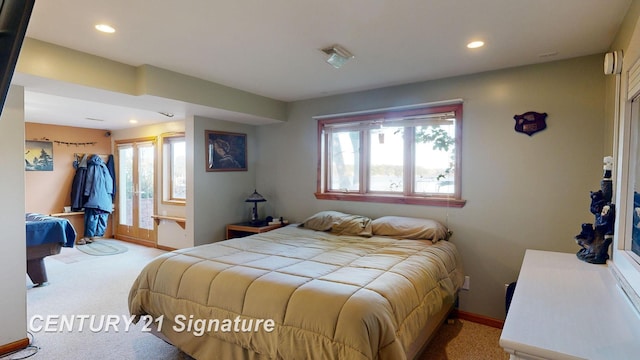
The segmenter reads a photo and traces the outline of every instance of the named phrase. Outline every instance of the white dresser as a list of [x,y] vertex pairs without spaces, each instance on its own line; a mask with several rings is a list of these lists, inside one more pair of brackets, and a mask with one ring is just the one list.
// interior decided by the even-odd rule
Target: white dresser
[[527,250],[518,279],[515,291],[500,339],[500,345],[511,355],[511,359],[600,359],[609,360],[640,359],[640,317],[616,282],[607,265],[590,264],[579,260],[575,254],[531,250]]

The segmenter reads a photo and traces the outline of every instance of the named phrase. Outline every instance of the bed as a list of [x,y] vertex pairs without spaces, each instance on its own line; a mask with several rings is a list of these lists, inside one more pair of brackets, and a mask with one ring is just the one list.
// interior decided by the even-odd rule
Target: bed
[[[175,251],[161,255],[146,266],[134,282],[129,293],[129,311],[148,329],[196,359],[230,358],[237,359],[398,359],[413,358],[419,353],[454,306],[463,278],[461,259],[453,243],[446,241],[450,233],[443,225],[431,220],[391,217],[372,220],[362,216],[333,212],[320,212],[299,225],[291,225],[268,232]],[[405,239],[407,234],[421,239]],[[416,231],[414,224],[422,224]]]
[[48,281],[44,260],[45,256],[59,254],[62,247],[73,247],[75,242],[76,232],[71,223],[66,219],[34,213],[25,213],[26,232],[27,274],[35,286],[42,285]]

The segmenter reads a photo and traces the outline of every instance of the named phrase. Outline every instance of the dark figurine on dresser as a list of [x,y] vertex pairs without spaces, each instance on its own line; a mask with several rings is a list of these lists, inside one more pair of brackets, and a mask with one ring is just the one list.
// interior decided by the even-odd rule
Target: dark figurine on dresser
[[615,205],[611,203],[612,197],[612,181],[611,176],[613,164],[613,157],[604,157],[604,174],[601,183],[601,189],[590,193],[591,200],[590,211],[595,217],[594,223],[586,223],[582,224],[582,231],[575,237],[576,243],[582,247],[576,254],[579,259],[589,263],[600,264],[604,264],[609,258],[608,251],[613,239],[613,233],[615,218]]

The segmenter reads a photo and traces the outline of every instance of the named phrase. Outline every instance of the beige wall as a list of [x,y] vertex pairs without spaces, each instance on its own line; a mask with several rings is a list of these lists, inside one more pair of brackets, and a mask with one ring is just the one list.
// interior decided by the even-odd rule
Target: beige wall
[[[605,79],[602,69],[602,54],[587,57],[408,85],[292,103],[287,123],[259,127],[258,188],[270,196],[269,205],[293,221],[299,221],[320,210],[333,209],[375,217],[388,214],[434,218],[448,224],[453,231],[453,241],[462,253],[466,274],[471,276],[471,291],[462,291],[460,306],[461,310],[496,318],[504,318],[504,284],[516,280],[525,250],[531,248],[575,253],[578,249],[573,237],[580,232],[581,223],[593,221],[593,216],[589,211],[589,191],[598,189],[602,171]],[[468,202],[462,209],[408,205],[398,205],[316,200],[313,194],[316,186],[317,128],[312,116],[445,100],[463,98],[462,195]],[[513,116],[528,111],[546,112],[548,128],[530,137],[515,132]]]
[[27,338],[26,319],[26,287],[25,283],[26,263],[24,213],[25,209],[24,202],[25,195],[24,184],[24,88],[17,86],[12,86],[10,90],[0,118],[0,166],[2,170],[0,194],[4,206],[0,207],[0,222],[2,249],[0,253],[0,316],[3,324],[0,328],[0,346]]
[[[99,130],[93,129],[32,123],[24,123],[26,140],[40,140],[53,142],[53,154],[54,164],[53,171],[25,171],[25,187],[26,191],[25,204],[27,212],[31,212],[47,214],[63,212],[63,207],[71,204],[70,192],[75,170],[73,166],[74,154],[97,154],[106,155],[111,154],[111,138],[106,136],[106,130]],[[76,215],[67,217],[76,230],[79,237],[84,234],[83,215]],[[104,236],[112,236],[111,217]],[[76,145],[83,143],[88,145]],[[62,143],[71,143],[70,145]],[[86,143],[95,143],[90,145]]]
[[[187,166],[187,172],[194,175],[191,182],[188,178],[187,187],[187,216],[188,220],[187,229],[189,229],[189,223],[193,218],[193,237],[194,245],[200,245],[217,241],[223,240],[225,236],[225,228],[226,224],[250,220],[250,205],[243,201],[254,191],[259,167],[257,160],[259,155],[257,150],[261,139],[256,136],[256,127],[201,117],[194,117],[187,120],[186,128],[190,135],[186,140],[194,146],[186,152],[191,152],[193,161]],[[205,168],[205,130],[212,130],[247,134],[247,171],[213,172],[207,172]],[[270,193],[258,188],[259,192],[267,198],[267,205],[270,200]],[[265,212],[261,207],[261,218]]]
[[188,103],[202,105],[223,110],[226,115],[241,119],[250,119],[258,124],[282,121],[286,114],[286,103],[284,102],[211,82],[148,65],[143,65],[136,67],[38,40],[25,38],[16,67],[16,72],[26,75],[58,80],[65,83],[79,85],[130,95],[148,95],[166,98]]

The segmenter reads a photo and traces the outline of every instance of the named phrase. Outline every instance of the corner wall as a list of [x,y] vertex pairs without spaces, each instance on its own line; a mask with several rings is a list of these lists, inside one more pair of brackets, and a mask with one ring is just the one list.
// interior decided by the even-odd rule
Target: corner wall
[[0,167],[3,173],[1,178],[0,195],[4,204],[11,204],[0,208],[0,221],[2,249],[0,279],[0,317],[4,326],[0,326],[0,347],[27,338],[26,306],[26,247],[24,215],[25,209],[24,160],[24,87],[11,86],[0,120]]
[[[291,221],[298,222],[317,211],[331,209],[375,217],[390,214],[438,219],[453,229],[453,240],[462,254],[466,275],[471,276],[471,290],[461,292],[460,310],[499,319],[504,317],[504,285],[517,279],[524,253],[527,248],[575,253],[578,249],[574,239],[582,223],[593,221],[593,216],[589,211],[589,191],[598,189],[602,171],[605,79],[602,69],[602,54],[586,57],[407,85],[291,103],[289,118],[286,123],[257,127],[260,140],[257,187],[271,196],[268,204]],[[317,125],[312,116],[455,99],[464,99],[462,158],[462,197],[468,201],[462,209],[455,208],[316,200]],[[528,111],[548,112],[547,129],[530,137],[514,131],[514,116]]]

